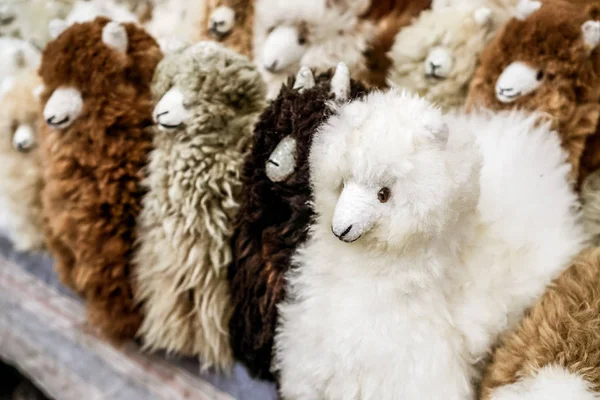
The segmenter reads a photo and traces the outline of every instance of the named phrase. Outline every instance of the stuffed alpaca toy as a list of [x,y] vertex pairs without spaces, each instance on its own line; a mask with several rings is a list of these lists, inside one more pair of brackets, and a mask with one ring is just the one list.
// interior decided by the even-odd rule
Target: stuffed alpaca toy
[[255,23],[253,49],[255,62],[259,67],[268,87],[268,99],[276,97],[282,85],[290,76],[294,76],[301,66],[306,66],[317,71],[325,71],[335,67],[341,61],[348,65],[354,76],[359,77],[366,73],[365,53],[369,43],[376,33],[375,23],[361,19],[352,6],[341,1],[309,0],[299,2],[284,0],[257,0],[255,7]]
[[44,240],[42,228],[41,205],[42,172],[37,146],[37,129],[40,122],[39,101],[34,93],[40,81],[33,69],[16,75],[0,97],[0,133],[2,137],[0,144],[0,158],[2,165],[0,172],[0,230],[4,231],[11,239],[18,251],[42,250]]
[[355,99],[364,94],[365,88],[353,80],[348,93],[346,85],[338,92],[339,85],[350,78],[346,65],[340,64],[337,68],[335,74],[325,73],[314,78],[309,68],[302,68],[295,79],[290,79],[278,96],[263,113],[255,129],[251,154],[247,158],[244,166],[242,199],[233,237],[233,262],[230,266],[228,275],[234,311],[230,323],[231,344],[235,358],[244,362],[252,374],[263,379],[274,379],[270,371],[274,337],[277,318],[277,305],[283,300],[285,288],[284,275],[289,268],[291,256],[297,247],[305,241],[312,212],[309,203],[311,196],[309,182],[307,157],[313,135],[318,127],[332,112],[328,104],[332,100],[343,101]]
[[154,0],[152,15],[151,19],[144,24],[147,31],[160,41],[175,39],[185,44],[197,42],[199,27],[203,20],[204,5],[207,0]]
[[568,179],[569,168],[557,136],[547,125],[536,125],[537,117],[518,112],[497,114],[445,115],[421,98],[392,90],[387,93],[375,93],[339,108],[313,139],[309,161],[316,217],[307,241],[296,253],[288,278],[287,299],[279,308],[280,320],[275,340],[277,370],[283,399],[474,399],[475,363],[488,352],[498,334],[513,324],[582,248],[583,235],[575,211],[577,201]]
[[389,71],[389,85],[402,87],[420,95],[446,109],[463,106],[465,102],[470,81],[477,66],[479,54],[501,26],[509,17],[506,9],[483,6],[479,7],[462,7],[440,6],[434,9],[423,11],[416,20],[397,35],[389,56],[394,62]]
[[575,259],[571,267],[557,278],[520,324],[517,329],[504,337],[494,354],[493,360],[486,373],[481,386],[481,398],[486,400],[531,399],[565,399],[594,400],[600,398],[600,372],[598,368],[600,361],[600,318],[600,248],[589,248]]
[[3,91],[2,86],[5,79],[20,72],[38,68],[41,58],[40,52],[31,44],[23,40],[10,37],[0,37],[0,58],[2,61],[0,64],[0,92]]
[[252,44],[254,24],[254,10],[255,0],[206,0],[204,6],[203,15],[200,25],[200,33],[199,38],[204,40],[211,39],[220,42],[227,47],[243,55],[250,57],[252,56]]
[[555,0],[542,3],[538,2],[522,1],[519,6],[517,16],[511,19],[482,53],[480,66],[476,72],[470,86],[467,102],[468,109],[484,107],[496,110],[515,108],[544,112],[552,119],[553,125],[559,132],[573,168],[573,177],[579,176],[580,182],[586,177],[579,174],[581,159],[586,147],[586,139],[595,133],[600,116],[600,51],[598,47],[600,40],[600,21],[595,21],[596,7],[583,7]]
[[42,198],[47,244],[56,261],[56,269],[63,282],[84,296],[87,301],[90,323],[99,326],[108,337],[117,341],[133,337],[141,321],[140,311],[134,302],[131,284],[131,259],[135,235],[136,220],[141,210],[142,189],[140,183],[143,168],[151,147],[151,136],[146,128],[152,125],[152,104],[150,86],[154,71],[162,56],[158,45],[143,29],[132,23],[122,24],[98,17],[92,22],[73,25],[48,44],[43,53],[40,71],[44,86],[42,97],[43,116],[48,125],[42,132],[40,141],[45,183]]
[[147,191],[138,225],[139,245],[135,255],[136,299],[142,304],[145,316],[139,334],[147,348],[188,355],[199,355],[204,367],[228,368],[232,361],[227,326],[231,311],[226,268],[232,260],[230,243],[233,219],[238,210],[241,191],[241,168],[251,140],[253,127],[264,106],[265,88],[258,71],[248,59],[214,42],[199,43],[164,59],[157,70],[153,84],[153,95],[157,103],[153,116],[158,126],[154,132],[153,145],[144,186]]

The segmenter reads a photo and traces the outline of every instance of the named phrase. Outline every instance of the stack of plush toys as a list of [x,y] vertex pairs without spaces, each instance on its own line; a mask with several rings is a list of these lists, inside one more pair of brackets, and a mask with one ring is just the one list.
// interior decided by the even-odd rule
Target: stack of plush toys
[[0,227],[19,251],[49,250],[61,281],[86,300],[90,322],[116,345],[135,338],[145,350],[198,357],[203,367],[226,371],[238,360],[257,378],[276,381],[283,399],[600,399],[600,230],[600,0],[170,0],[120,1],[28,0],[0,5],[0,166]]

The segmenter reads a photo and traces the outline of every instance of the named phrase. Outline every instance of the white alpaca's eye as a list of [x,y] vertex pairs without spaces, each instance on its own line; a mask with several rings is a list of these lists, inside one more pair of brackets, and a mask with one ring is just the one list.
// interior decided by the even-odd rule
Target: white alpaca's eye
[[387,203],[389,200],[391,196],[391,191],[389,188],[385,187],[383,187],[378,193],[378,199],[380,203]]

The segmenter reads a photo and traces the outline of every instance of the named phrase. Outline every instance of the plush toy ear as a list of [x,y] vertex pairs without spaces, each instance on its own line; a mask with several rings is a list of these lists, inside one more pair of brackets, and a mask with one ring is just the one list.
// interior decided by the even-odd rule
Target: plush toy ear
[[53,19],[49,24],[49,31],[50,37],[53,41],[55,39],[69,27],[69,25],[65,20],[59,19]]
[[528,18],[531,14],[538,10],[542,7],[542,2],[535,0],[520,0],[516,8],[515,13],[515,18],[520,20],[524,20]]
[[449,129],[447,125],[444,121],[440,119],[439,121],[433,121],[426,123],[424,127],[424,131],[419,133],[415,139],[416,145],[425,145],[434,146],[440,148],[444,148],[448,142],[449,134]]
[[293,88],[298,90],[301,92],[307,89],[313,88],[315,86],[315,82],[314,77],[312,72],[310,68],[306,67],[302,67],[296,76],[295,82]]
[[112,48],[123,53],[127,53],[128,43],[128,39],[127,32],[124,26],[117,22],[113,21],[106,24],[103,29],[102,35],[102,39],[103,43]]
[[585,22],[582,26],[582,30],[583,38],[585,44],[588,49],[592,50],[596,48],[600,42],[600,21],[594,21],[590,20]]
[[330,88],[331,92],[335,97],[336,101],[342,102],[348,100],[350,96],[350,75],[349,70],[346,64],[341,61],[337,66],[336,70],[331,80]]
[[492,20],[492,10],[486,7],[481,7],[474,11],[474,19],[478,26],[485,26],[489,24]]

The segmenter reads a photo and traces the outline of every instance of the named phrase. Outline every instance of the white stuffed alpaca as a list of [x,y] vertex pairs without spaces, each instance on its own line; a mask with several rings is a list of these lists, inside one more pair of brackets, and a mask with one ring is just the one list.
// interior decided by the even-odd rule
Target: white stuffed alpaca
[[473,399],[476,363],[508,321],[521,314],[581,248],[582,230],[577,221],[576,198],[569,185],[567,164],[557,136],[545,126],[535,126],[535,117],[516,112],[496,115],[446,116],[423,99],[401,92],[371,94],[366,99],[342,106],[314,138],[310,161],[316,218],[309,241],[295,256],[296,269],[289,276],[289,299],[280,308],[281,321],[276,341],[276,364],[281,377],[281,393],[285,399]]
[[473,1],[469,4],[453,4],[461,1],[437,2],[430,10],[423,11],[413,23],[398,33],[394,45],[388,55],[393,62],[388,78],[390,85],[407,89],[420,95],[446,109],[464,105],[467,95],[468,87],[478,63],[479,54],[494,36],[496,32],[510,16],[508,1],[504,7],[496,5],[493,0],[483,1]]
[[297,72],[301,65],[320,71],[335,67],[340,61],[344,62],[355,75],[359,75],[365,71],[364,54],[368,47],[368,43],[375,34],[375,27],[372,22],[360,19],[357,13],[356,5],[340,5],[324,0],[307,0],[300,2],[284,0],[257,0],[256,5],[254,43],[255,62],[259,67],[268,87],[268,98],[276,97],[283,83]]

